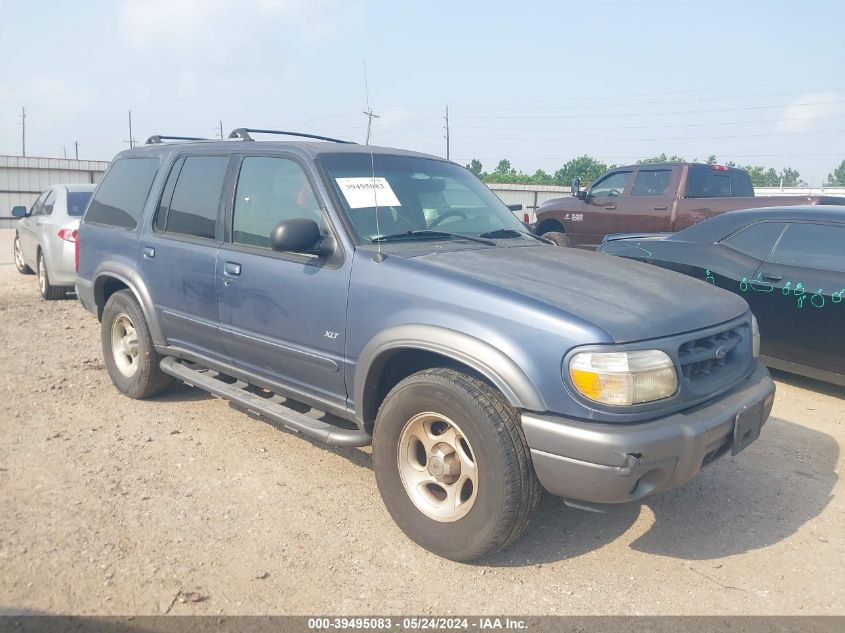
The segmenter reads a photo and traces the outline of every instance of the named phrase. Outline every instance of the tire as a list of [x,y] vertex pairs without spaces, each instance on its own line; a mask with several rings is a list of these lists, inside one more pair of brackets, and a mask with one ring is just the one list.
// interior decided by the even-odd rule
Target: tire
[[566,247],[571,247],[571,241],[568,235],[563,232],[552,231],[550,232],[546,232],[541,236],[554,242],[557,246]]
[[16,268],[19,273],[25,275],[31,275],[35,272],[25,263],[20,246],[18,234],[16,232],[13,245],[13,257]]
[[[534,471],[517,412],[490,385],[454,369],[439,368],[421,371],[404,379],[391,390],[380,408],[374,428],[373,449],[374,468],[379,491],[392,518],[410,539],[435,554],[456,561],[467,561],[485,557],[510,544],[523,532],[539,502],[541,488]],[[427,434],[428,449],[419,438]]]
[[43,252],[44,251],[38,250],[38,268],[37,272],[38,276],[39,290],[42,297],[46,300],[56,300],[65,298],[67,292],[67,288],[62,286],[54,286],[50,284],[49,274]]
[[133,294],[128,289],[113,293],[104,308],[101,326],[101,341],[105,366],[112,381],[119,391],[130,398],[139,399],[147,398],[162,392],[172,384],[173,378],[161,371],[159,364],[161,357],[155,350],[143,312]]

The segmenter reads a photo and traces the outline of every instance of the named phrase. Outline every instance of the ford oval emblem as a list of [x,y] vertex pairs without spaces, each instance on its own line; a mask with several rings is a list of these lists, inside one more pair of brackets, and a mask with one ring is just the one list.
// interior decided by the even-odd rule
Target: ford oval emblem
[[719,346],[715,351],[715,357],[718,361],[725,358],[727,354],[727,350],[725,346]]

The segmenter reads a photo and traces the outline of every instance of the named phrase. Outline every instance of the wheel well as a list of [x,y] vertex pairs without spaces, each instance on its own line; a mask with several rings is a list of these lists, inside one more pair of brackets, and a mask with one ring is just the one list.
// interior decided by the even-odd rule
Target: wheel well
[[561,232],[565,233],[566,231],[562,224],[557,220],[551,219],[542,221],[537,227],[535,232],[540,235],[545,233],[554,231]]
[[456,360],[438,353],[417,349],[401,349],[386,353],[376,360],[367,378],[367,384],[364,391],[365,399],[363,403],[363,417],[365,429],[371,432],[380,407],[390,390],[403,379],[422,370],[443,367],[456,369],[486,382],[495,388],[484,376],[472,368]]
[[97,307],[98,317],[101,321],[104,308],[111,295],[118,291],[130,288],[124,282],[114,277],[107,276],[98,280],[95,290],[95,299]]

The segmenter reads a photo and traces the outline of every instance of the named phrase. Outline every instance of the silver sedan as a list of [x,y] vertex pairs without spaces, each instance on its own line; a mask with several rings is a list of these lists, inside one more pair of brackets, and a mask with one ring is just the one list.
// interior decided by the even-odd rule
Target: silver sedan
[[75,254],[77,231],[81,218],[96,185],[90,184],[69,184],[65,185],[53,185],[41,194],[28,212],[25,207],[20,206],[12,208],[12,215],[19,218],[14,241],[14,260],[18,271],[22,274],[37,272],[40,292],[43,298],[50,300],[63,298],[75,283]]

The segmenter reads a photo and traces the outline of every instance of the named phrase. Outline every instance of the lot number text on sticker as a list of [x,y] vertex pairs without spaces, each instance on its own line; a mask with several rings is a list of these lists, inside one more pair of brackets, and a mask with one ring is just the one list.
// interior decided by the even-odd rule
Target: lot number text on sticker
[[335,178],[337,183],[351,209],[368,208],[378,206],[384,206],[399,207],[401,204],[387,180],[381,177],[353,177],[351,178]]

